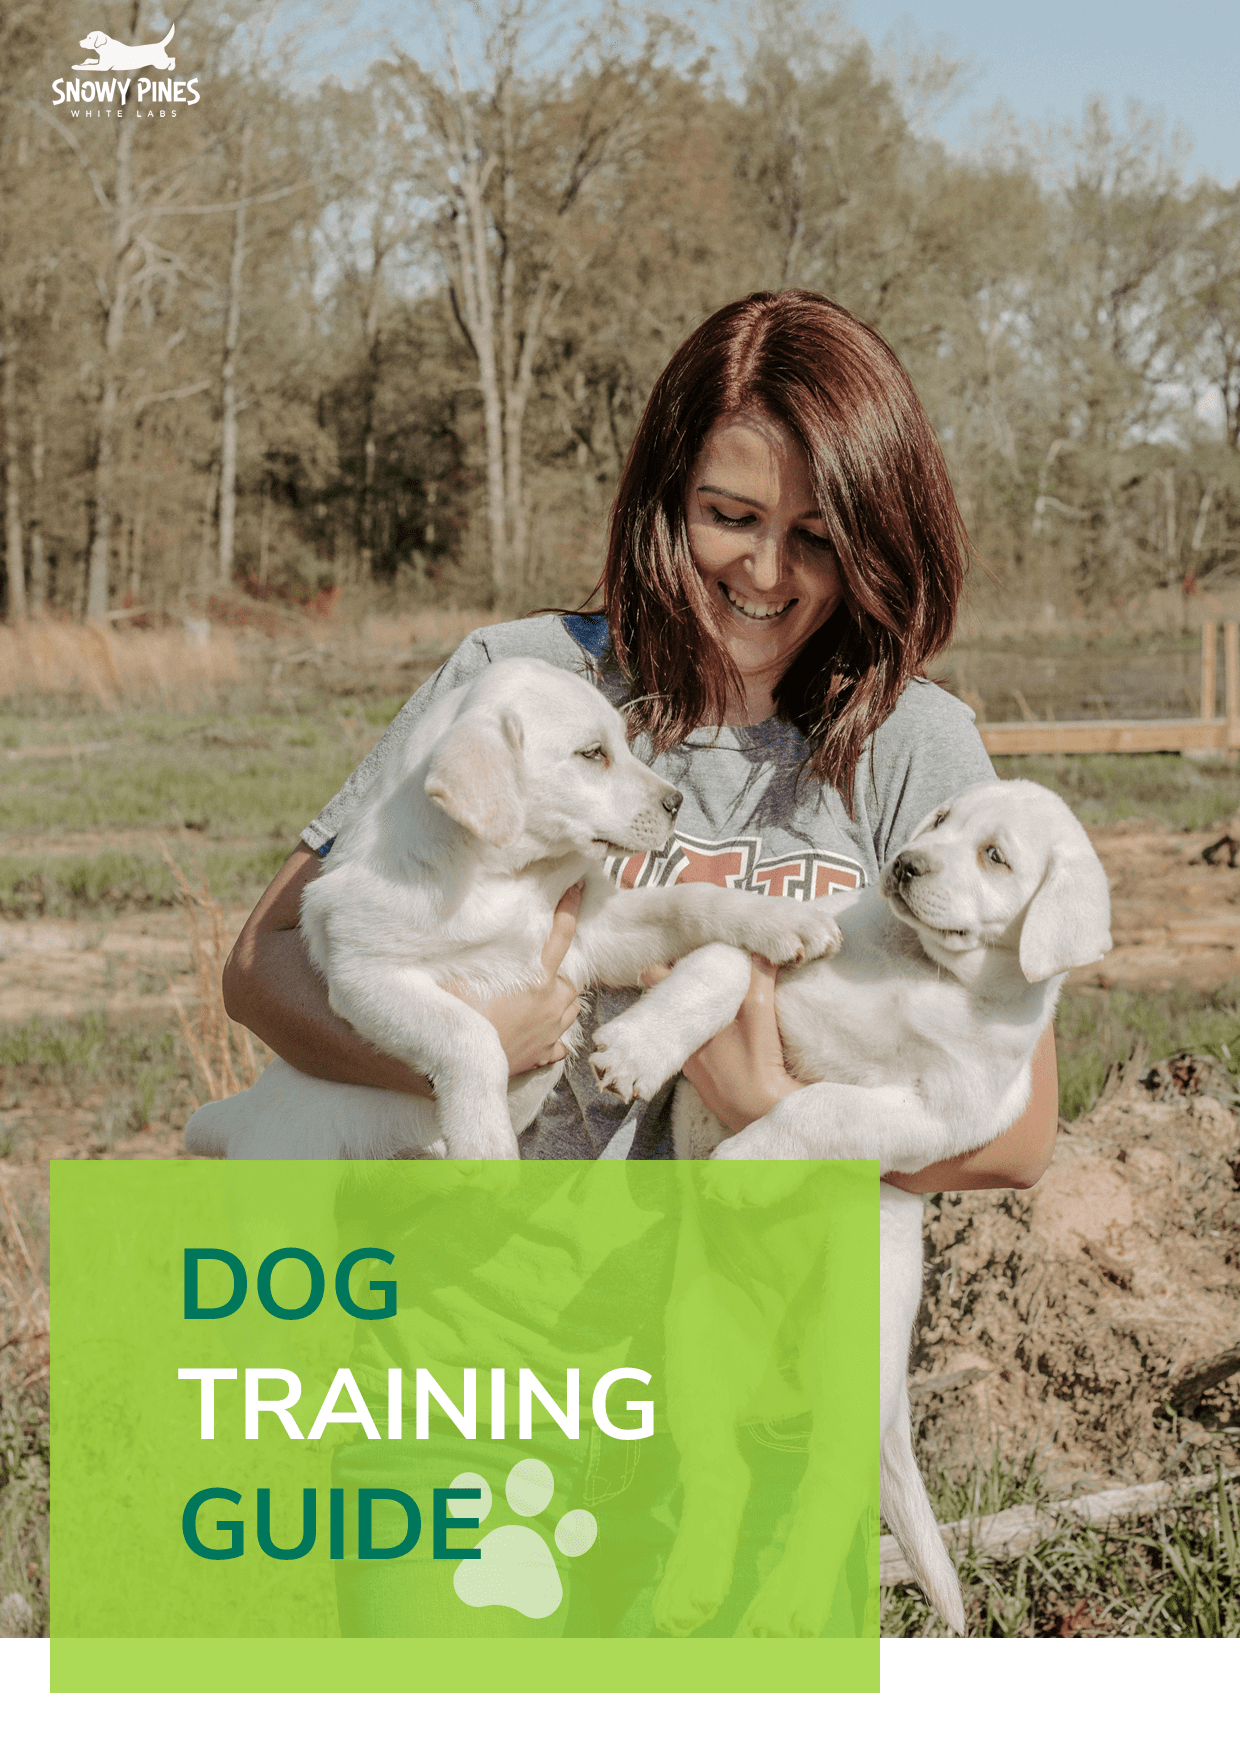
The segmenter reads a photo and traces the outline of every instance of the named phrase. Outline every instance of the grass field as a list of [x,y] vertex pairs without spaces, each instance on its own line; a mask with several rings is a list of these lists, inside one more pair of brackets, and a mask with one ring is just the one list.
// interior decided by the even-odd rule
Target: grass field
[[1160,1061],[1184,1049],[1211,1054],[1240,1074],[1240,985],[1232,982],[1212,995],[1178,989],[1163,993],[1139,993],[1117,988],[1107,991],[1069,990],[1062,996],[1056,1020],[1061,1116],[1069,1121],[1093,1107],[1112,1065],[1127,1060],[1140,1045],[1145,1061]]
[[[37,697],[0,712],[0,918],[99,920],[171,912],[177,889],[160,844],[172,838],[178,860],[233,909],[249,907],[293,846],[301,828],[336,789],[392,718],[404,696],[356,691],[293,692],[264,702],[249,695],[222,712],[96,702],[80,710]],[[1235,1636],[1239,1630],[1234,1486],[1170,1520],[1147,1519],[1117,1535],[1082,1532],[1037,1549],[1019,1562],[967,1561],[962,1568],[973,1630],[989,1636],[1051,1635],[1058,1631],[1165,1636]],[[155,1124],[174,1133],[207,1092],[180,1031],[162,1014],[129,1023],[92,1013],[66,1019],[33,1018],[0,1030],[0,1157],[12,1144],[9,1115],[33,1105],[75,1116],[83,1156],[123,1155]],[[11,1225],[0,1225],[0,1636],[46,1632],[48,1449],[46,1351],[46,1232],[38,1194],[27,1189],[14,1211],[33,1276]],[[1094,1103],[1110,1065],[1142,1043],[1150,1060],[1193,1046],[1240,1067],[1240,987],[1215,994],[1076,991],[1064,997],[1058,1027],[1063,1114],[1070,1119]],[[1204,829],[1240,810],[1240,770],[1167,756],[1010,758],[997,764],[1005,777],[1030,777],[1059,790],[1086,821],[1107,825],[1136,815],[1184,832]],[[943,1517],[1037,1500],[1042,1488],[1034,1462],[1017,1469],[994,1462],[937,1482]],[[914,1591],[896,1590],[885,1602],[884,1630],[909,1637],[941,1632]]]
[[[1153,1514],[1104,1529],[1088,1528],[1057,1532],[1017,1558],[996,1558],[979,1553],[957,1558],[970,1637],[1125,1637],[1240,1638],[1240,1485],[1219,1473],[1217,1488],[1170,1514]],[[1048,1502],[1036,1451],[1014,1465],[997,1455],[976,1464],[964,1475],[927,1481],[941,1523],[992,1514],[1015,1506]],[[939,1637],[950,1634],[913,1585],[884,1590],[882,1629],[884,1636]]]
[[998,757],[993,764],[1001,779],[1028,779],[1058,792],[1084,823],[1106,825],[1134,818],[1146,818],[1169,828],[1195,833],[1227,820],[1240,809],[1240,768],[1220,761],[1199,761],[1175,754],[1103,755],[1041,755]]
[[295,843],[303,826],[337,789],[396,712],[399,699],[367,703],[319,703],[314,711],[250,712],[229,721],[203,714],[182,717],[163,712],[89,714],[73,721],[0,717],[0,756],[6,779],[0,809],[0,915],[21,919],[172,906],[176,886],[158,850],[160,836],[192,834],[195,864],[219,899],[244,903],[256,898]]

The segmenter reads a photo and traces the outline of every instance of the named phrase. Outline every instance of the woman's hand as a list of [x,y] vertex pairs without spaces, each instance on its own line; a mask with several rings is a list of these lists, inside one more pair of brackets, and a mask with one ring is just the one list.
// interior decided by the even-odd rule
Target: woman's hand
[[566,892],[558,904],[541,958],[545,978],[537,986],[483,1000],[459,993],[465,1002],[486,1017],[497,1032],[508,1058],[510,1077],[566,1059],[568,1050],[559,1038],[570,1028],[580,1012],[580,997],[574,985],[558,972],[573,940],[584,889],[583,881]]
[[[782,1097],[804,1087],[787,1071],[775,1015],[776,966],[755,954],[749,990],[735,1019],[684,1064],[684,1073],[712,1114],[735,1133],[768,1112]],[[656,965],[643,972],[643,984],[649,988],[660,983],[671,971],[666,965]]]

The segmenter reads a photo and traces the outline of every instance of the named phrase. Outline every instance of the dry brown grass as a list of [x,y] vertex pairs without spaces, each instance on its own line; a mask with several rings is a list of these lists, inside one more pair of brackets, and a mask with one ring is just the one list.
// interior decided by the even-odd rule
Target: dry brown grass
[[402,655],[420,646],[457,644],[477,627],[496,624],[502,617],[477,610],[444,608],[397,615],[369,615],[360,630],[363,645],[382,655]]
[[212,623],[204,640],[193,640],[182,629],[117,629],[97,623],[41,622],[18,627],[0,626],[0,702],[20,703],[41,696],[66,698],[106,709],[151,707],[193,711],[214,706],[225,688],[264,677],[269,690],[289,667],[318,653],[318,664],[330,656],[337,685],[342,671],[398,692],[408,672],[402,668],[423,651],[433,664],[476,627],[493,624],[499,617],[478,610],[443,608],[404,614],[368,614],[360,621],[327,622],[289,613],[279,631],[265,635],[254,628],[243,630],[243,646],[230,628]]
[[49,1317],[47,1285],[20,1221],[11,1187],[0,1175],[0,1638],[42,1636],[47,1634],[48,1520],[48,1463]]
[[0,1179],[0,1302],[0,1381],[22,1399],[37,1385],[47,1383],[49,1355],[48,1289],[33,1257],[4,1182]]
[[258,1053],[248,1030],[229,1019],[222,997],[222,975],[228,949],[228,938],[223,911],[205,880],[197,890],[165,848],[162,853],[178,884],[177,903],[187,926],[197,1000],[196,1016],[191,1020],[169,982],[169,987],[182,1032],[194,1063],[212,1102],[250,1088],[260,1074],[259,1051],[266,1058],[267,1050],[260,1045]]
[[16,627],[0,627],[0,700],[18,701],[40,695],[83,697],[104,707],[157,705],[167,708],[210,703],[222,686],[235,682],[240,674],[240,657],[232,634],[216,627],[202,644],[194,642],[181,630],[115,630],[98,623],[76,624],[48,621]]

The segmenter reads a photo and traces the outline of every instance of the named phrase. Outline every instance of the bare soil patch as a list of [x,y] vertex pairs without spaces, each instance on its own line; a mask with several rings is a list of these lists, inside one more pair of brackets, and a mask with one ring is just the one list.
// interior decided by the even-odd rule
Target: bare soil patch
[[1181,985],[1211,992],[1240,974],[1240,868],[1205,864],[1201,851],[1218,838],[1217,833],[1179,834],[1150,823],[1128,822],[1111,827],[1091,827],[1088,833],[1111,881],[1113,950],[1100,965],[1076,972],[1070,984],[1082,986],[1119,986],[1158,991]]
[[914,1407],[922,1416],[922,1453],[963,1459],[996,1446],[1010,1457],[1038,1448],[1050,1462],[1051,1485],[1060,1489],[1115,1479],[1137,1483],[1240,1460],[1240,1373],[1208,1390],[1187,1417],[1168,1405],[1194,1365],[1236,1346],[1240,1336],[1240,1121],[1225,1100],[1232,1082],[1214,1062],[1181,1056],[1143,1088],[1135,1078],[1061,1133],[1051,1167],[1030,1194],[945,1194],[927,1206],[928,1285],[914,1356]]
[[[68,1018],[99,1010],[116,1019],[144,1013],[173,1014],[174,996],[189,1008],[195,1003],[189,947],[182,918],[176,914],[153,911],[110,920],[65,921],[61,920],[0,921],[0,1024],[18,1023],[32,1016]],[[227,920],[233,939],[244,921],[244,912],[235,912]]]

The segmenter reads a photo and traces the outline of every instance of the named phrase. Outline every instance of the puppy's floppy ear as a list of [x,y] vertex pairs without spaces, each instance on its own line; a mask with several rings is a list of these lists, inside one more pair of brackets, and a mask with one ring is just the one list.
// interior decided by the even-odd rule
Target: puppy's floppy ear
[[1072,833],[1054,844],[1043,881],[1027,907],[1019,944],[1019,959],[1022,972],[1028,982],[1040,982],[1064,971],[1100,960],[1111,948],[1109,894],[1106,875],[1082,828],[1073,820]]
[[523,796],[524,790],[523,731],[516,713],[506,709],[498,714],[468,713],[441,740],[433,753],[425,784],[426,795],[452,818],[480,839],[500,847],[511,845],[520,835],[524,821]]

